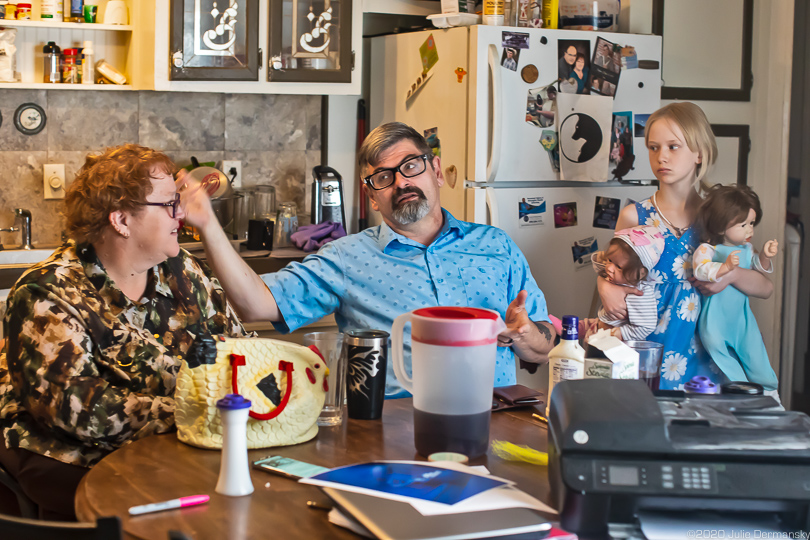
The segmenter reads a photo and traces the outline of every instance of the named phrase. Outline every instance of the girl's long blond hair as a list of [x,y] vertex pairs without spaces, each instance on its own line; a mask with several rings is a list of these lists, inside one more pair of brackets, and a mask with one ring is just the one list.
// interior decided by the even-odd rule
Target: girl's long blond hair
[[711,126],[705,114],[700,107],[690,102],[677,102],[666,105],[650,115],[646,123],[645,132],[645,146],[648,146],[650,129],[655,122],[663,119],[671,121],[679,127],[683,134],[690,150],[699,154],[701,158],[701,163],[697,164],[696,172],[695,187],[700,193],[708,190],[709,186],[704,180],[716,160],[718,152],[715,138],[712,131]]

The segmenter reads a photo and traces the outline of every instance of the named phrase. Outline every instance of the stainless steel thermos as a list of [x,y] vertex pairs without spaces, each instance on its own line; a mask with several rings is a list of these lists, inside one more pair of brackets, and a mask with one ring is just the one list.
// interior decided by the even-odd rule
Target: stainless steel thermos
[[53,41],[49,41],[47,45],[43,47],[44,59],[44,83],[61,83],[61,70],[60,66],[61,60],[61,50]]

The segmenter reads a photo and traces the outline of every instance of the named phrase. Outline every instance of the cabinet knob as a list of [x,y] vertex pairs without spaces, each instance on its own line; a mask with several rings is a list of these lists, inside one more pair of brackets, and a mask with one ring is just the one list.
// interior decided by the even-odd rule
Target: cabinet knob
[[181,68],[183,64],[183,55],[181,51],[178,51],[172,54],[172,62],[175,68]]

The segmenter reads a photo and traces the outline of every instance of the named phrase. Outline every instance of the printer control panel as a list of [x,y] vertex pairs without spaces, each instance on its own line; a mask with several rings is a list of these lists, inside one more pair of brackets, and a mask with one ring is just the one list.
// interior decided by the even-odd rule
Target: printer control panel
[[715,464],[707,464],[676,462],[634,462],[606,460],[593,461],[593,480],[598,491],[625,491],[638,493],[649,492],[660,494],[668,492],[679,495],[688,494],[696,495],[717,493],[717,473]]

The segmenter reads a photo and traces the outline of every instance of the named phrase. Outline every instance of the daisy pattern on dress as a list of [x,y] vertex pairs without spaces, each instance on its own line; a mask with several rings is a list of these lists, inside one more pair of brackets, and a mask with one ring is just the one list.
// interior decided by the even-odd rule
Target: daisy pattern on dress
[[653,333],[656,334],[660,334],[665,333],[667,329],[671,318],[671,307],[665,310],[662,314],[659,320],[656,328]]
[[673,353],[665,357],[662,368],[662,376],[669,381],[676,381],[685,375],[688,359],[679,353]]
[[676,278],[683,281],[686,277],[686,259],[682,256],[677,256],[674,260],[671,268]]
[[663,234],[667,231],[667,229],[663,222],[660,218],[656,212],[651,212],[650,216],[646,218],[645,223],[646,226],[655,227]]
[[659,271],[654,269],[649,271],[649,280],[655,283],[663,283],[664,281],[662,273]]
[[680,302],[678,312],[678,317],[683,320],[690,322],[694,322],[697,318],[700,310],[700,300],[697,294],[691,293]]
[[643,208],[647,210],[651,210],[653,209],[653,205],[652,204],[651,199],[647,199],[640,203]]
[[688,351],[691,355],[693,355],[697,353],[697,341],[695,336],[693,336],[690,341],[690,345]]
[[660,288],[657,288],[656,287],[654,296],[657,303],[661,300],[662,296],[662,292],[661,292]]

